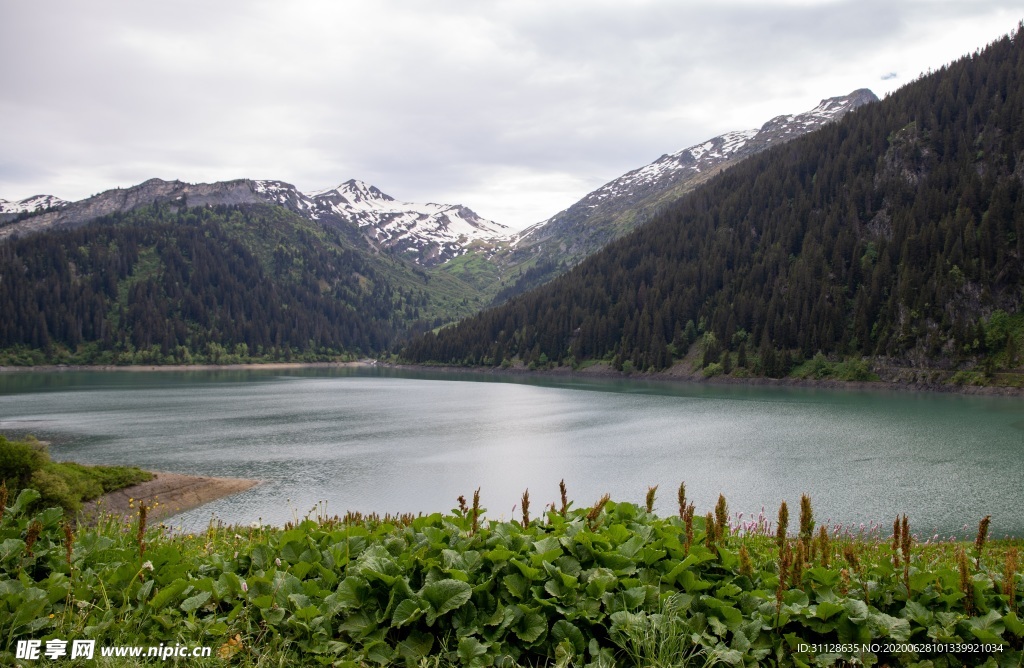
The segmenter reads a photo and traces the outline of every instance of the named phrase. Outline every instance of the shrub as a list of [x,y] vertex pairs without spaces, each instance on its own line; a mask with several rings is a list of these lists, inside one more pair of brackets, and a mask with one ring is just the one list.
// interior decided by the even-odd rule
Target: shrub
[[851,359],[835,365],[835,375],[839,380],[848,381],[866,381],[878,379],[874,374],[873,374],[867,361],[861,360]]
[[709,378],[723,374],[724,370],[722,364],[714,362],[707,365],[702,371],[705,378]]
[[36,489],[40,494],[39,500],[33,502],[34,506],[52,507],[57,505],[70,515],[80,510],[82,501],[92,500],[106,493],[153,479],[153,474],[134,467],[116,466],[87,466],[70,462],[52,462],[44,444],[29,436],[23,441],[11,441],[0,434],[0,480],[5,481],[11,493],[16,494],[23,489]]
[[39,502],[42,507],[51,507],[58,506],[63,509],[65,513],[72,514],[81,509],[81,500],[72,490],[65,479],[55,472],[46,468],[42,468],[33,472],[28,486],[38,490],[41,496]]
[[25,487],[29,482],[34,471],[40,468],[50,460],[43,445],[30,436],[24,441],[11,441],[0,434],[0,479],[7,481],[9,487],[15,490]]
[[819,351],[811,360],[810,368],[810,372],[813,378],[820,379],[827,377],[832,373],[832,368],[824,354]]

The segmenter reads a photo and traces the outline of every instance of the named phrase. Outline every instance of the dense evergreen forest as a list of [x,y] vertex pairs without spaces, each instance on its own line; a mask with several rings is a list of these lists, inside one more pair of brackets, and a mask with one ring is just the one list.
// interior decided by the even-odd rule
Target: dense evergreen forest
[[50,232],[0,243],[0,363],[224,363],[255,360],[332,359],[343,354],[370,354],[386,348],[398,333],[436,325],[424,320],[432,308],[425,287],[429,279],[388,258],[373,259],[354,249],[338,230],[321,228],[281,208],[266,206],[195,208],[176,211],[166,205],[157,205],[113,216],[76,229]]
[[1019,310],[1024,296],[1024,34],[1018,33],[915,81],[879,103],[870,104],[812,134],[748,159],[674,204],[638,231],[613,243],[555,281],[458,324],[412,341],[402,352],[408,361],[495,365],[514,359],[531,366],[608,359],[619,369],[664,370],[696,340],[703,355],[699,365],[718,374],[746,366],[751,373],[782,377],[803,360],[881,359],[910,367],[954,370],[1012,368],[1019,364],[1024,324]]

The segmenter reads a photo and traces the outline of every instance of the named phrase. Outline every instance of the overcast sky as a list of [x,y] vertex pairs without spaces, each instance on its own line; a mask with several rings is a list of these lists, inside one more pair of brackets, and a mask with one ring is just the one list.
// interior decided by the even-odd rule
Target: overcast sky
[[305,191],[324,189],[356,177],[403,201],[463,203],[489,219],[517,228],[544,220],[620,174],[725,131],[757,127],[775,115],[808,110],[821,99],[868,87],[880,96],[1013,30],[1024,15],[1019,0],[616,0],[471,1],[371,0],[210,1],[0,0],[0,198],[11,200],[47,193],[72,200],[157,177],[198,183],[244,177],[285,180]]

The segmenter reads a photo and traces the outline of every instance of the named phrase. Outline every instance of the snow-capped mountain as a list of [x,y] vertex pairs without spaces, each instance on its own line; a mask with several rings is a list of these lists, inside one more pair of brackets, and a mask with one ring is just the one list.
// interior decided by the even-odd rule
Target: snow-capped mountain
[[551,263],[574,263],[646,221],[661,205],[681,196],[724,169],[749,156],[804,135],[840,118],[851,110],[879,99],[869,90],[860,88],[849,95],[824,99],[814,108],[801,114],[777,116],[756,129],[732,131],[660,158],[649,164],[624,174],[592,192],[566,210],[513,236],[510,244],[511,252],[505,259],[514,265],[531,257],[545,258]]
[[374,187],[357,180],[349,180],[336,188],[305,194],[312,203],[308,215],[315,220],[327,223],[341,221],[357,226],[379,246],[398,251],[425,265],[439,264],[465,253],[470,246],[497,242],[510,236],[510,230],[505,226],[483,218],[465,206],[429,203],[417,204],[398,201]]
[[12,202],[4,199],[0,199],[0,214],[12,214],[16,215],[29,212],[34,212],[54,208],[59,208],[68,204],[68,202],[58,197],[50,195],[38,195]]
[[727,164],[813,131],[841,117],[851,110],[878,99],[870,90],[860,89],[849,95],[822,100],[815,108],[801,114],[778,116],[765,123],[761,128],[729,132],[702,143],[662,157],[650,164],[627,173],[588,195],[581,203],[595,204],[608,198],[636,196],[647,190],[678,181],[682,177],[711,173]]
[[[166,202],[173,206],[205,206],[268,203],[279,205],[323,225],[357,230],[373,247],[399,253],[423,265],[436,265],[463,254],[471,247],[487,246],[508,238],[509,228],[483,218],[464,206],[428,203],[417,204],[398,201],[374,187],[356,180],[350,180],[335,188],[306,194],[284,181],[243,179],[209,184],[197,184],[151,179],[130,188],[109,190],[81,201],[69,203],[54,197],[40,196],[15,203],[0,200],[14,215],[26,211],[44,211],[50,207],[61,207],[0,227],[0,239],[15,234],[25,234],[56,228],[77,226],[103,216],[159,202]],[[31,200],[40,202],[35,208],[25,208]]]

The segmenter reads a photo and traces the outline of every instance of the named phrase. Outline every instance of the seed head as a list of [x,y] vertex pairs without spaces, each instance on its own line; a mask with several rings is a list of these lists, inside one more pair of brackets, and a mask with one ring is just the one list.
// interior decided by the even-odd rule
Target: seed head
[[802,493],[800,507],[800,537],[804,545],[805,552],[809,552],[810,542],[813,537],[813,532],[815,524],[813,517],[813,511],[810,497]]
[[684,515],[685,539],[685,550],[688,553],[694,537],[693,526],[693,519],[695,511],[695,507],[692,503],[687,506]]
[[72,560],[74,541],[74,533],[69,523],[65,521],[62,526],[65,537],[66,561],[70,570],[72,566]]
[[776,600],[776,627],[778,627],[781,616],[781,609],[785,591],[786,591],[790,565],[792,561],[792,553],[789,544],[784,542],[779,552],[778,575],[778,583],[775,596]]
[[831,550],[831,545],[828,531],[824,525],[819,526],[818,543],[818,551],[821,563],[826,568],[830,568]]
[[912,536],[909,527],[908,517],[904,514],[902,518],[901,527],[901,545],[900,545],[904,560],[904,564],[908,566],[910,559],[910,553],[912,542]]
[[780,549],[785,544],[788,528],[789,514],[788,507],[785,501],[783,501],[780,506],[778,517],[776,539]]
[[740,566],[739,568],[741,575],[748,577],[753,577],[753,572],[752,565],[749,553],[746,546],[746,543],[742,543],[740,548],[739,555]]
[[597,526],[597,520],[603,509],[610,499],[610,494],[605,493],[601,498],[588,513],[587,518],[589,526],[594,530]]
[[646,496],[646,513],[653,513],[654,504],[658,487],[657,485],[648,488]]
[[28,528],[25,541],[26,545],[26,552],[29,557],[33,556],[32,550],[42,531],[43,527],[39,521],[35,520],[31,522]]
[[717,533],[715,522],[713,514],[709,511],[705,517],[705,545],[710,550],[714,550]]
[[897,515],[893,523],[892,550],[892,559],[894,567],[899,567],[899,553],[902,543],[902,532],[899,514]]
[[959,582],[961,590],[964,595],[964,606],[966,611],[969,615],[973,614],[974,606],[974,592],[973,581],[970,575],[968,561],[963,548],[958,548],[957,553],[957,557],[959,572]]
[[848,594],[850,583],[850,577],[849,570],[845,568],[840,570],[840,593],[844,596]]
[[854,548],[850,545],[845,545],[843,549],[843,555],[845,560],[852,570],[857,571],[859,570],[859,561]]
[[980,569],[982,551],[984,547],[987,538],[991,516],[987,515],[979,523],[978,532],[976,538],[975,544],[977,555],[977,565]]
[[479,487],[474,491],[473,498],[473,505],[471,510],[472,516],[472,526],[471,533],[475,535],[479,528],[479,521],[481,508],[480,507],[480,489]]
[[796,544],[796,553],[793,562],[790,578],[790,588],[798,588],[802,587],[803,574],[806,563],[806,553],[803,540]]
[[728,507],[724,495],[720,494],[715,510],[715,529],[716,539],[721,540],[727,533]]

